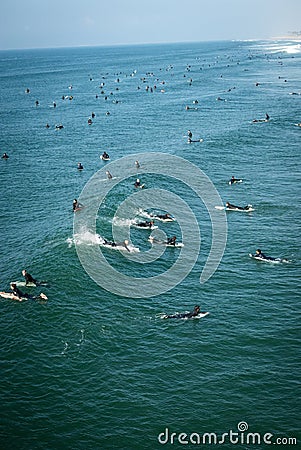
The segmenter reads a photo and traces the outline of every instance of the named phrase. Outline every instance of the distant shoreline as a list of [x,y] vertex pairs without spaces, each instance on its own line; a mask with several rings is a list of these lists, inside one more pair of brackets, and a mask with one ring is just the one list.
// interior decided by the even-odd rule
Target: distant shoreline
[[278,36],[270,38],[270,40],[288,40],[301,41],[301,34],[299,35],[288,35]]

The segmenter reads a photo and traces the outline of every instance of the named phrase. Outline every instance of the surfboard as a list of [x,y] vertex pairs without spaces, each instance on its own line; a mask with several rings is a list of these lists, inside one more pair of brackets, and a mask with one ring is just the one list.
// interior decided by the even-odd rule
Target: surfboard
[[15,281],[12,283],[16,284],[17,287],[34,287],[38,286],[36,284],[31,282],[26,284],[26,282],[24,281]]
[[200,319],[209,315],[209,312],[201,312],[197,315],[192,317],[177,317],[177,315],[169,315],[165,314],[161,315],[162,320],[163,319],[167,319],[171,318],[185,320],[196,319]]
[[175,243],[175,245],[171,244],[167,244],[167,243],[163,241],[159,241],[150,237],[148,240],[149,242],[153,244],[164,245],[167,247],[176,248],[180,248],[184,247],[184,244],[181,242]]
[[25,298],[20,298],[11,293],[3,292],[1,290],[0,295],[1,297],[14,300],[19,301],[28,300]]
[[17,287],[30,287],[45,286],[49,286],[48,282],[46,281],[38,281],[37,284],[31,282],[26,284],[26,282],[22,280],[19,280],[12,282],[15,283]]
[[215,206],[215,209],[220,210],[232,211],[247,212],[251,212],[255,210],[256,209],[252,208],[252,205],[248,205],[249,208],[247,209],[233,208],[229,208],[225,206]]
[[254,259],[258,261],[270,263],[274,264],[287,263],[290,261],[284,258],[271,258],[273,259],[263,258],[256,255],[256,254],[254,255],[250,253],[249,256]]
[[158,226],[154,225],[150,226],[152,227],[146,226],[140,226],[137,224],[132,224],[132,226],[138,229],[147,230],[153,230],[158,229]]

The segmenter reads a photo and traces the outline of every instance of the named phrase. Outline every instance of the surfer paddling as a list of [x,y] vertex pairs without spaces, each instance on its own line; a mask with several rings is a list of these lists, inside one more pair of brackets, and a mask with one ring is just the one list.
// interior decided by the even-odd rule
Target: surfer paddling
[[187,319],[196,317],[201,313],[199,305],[196,305],[193,310],[193,311],[185,313],[180,313],[168,315],[166,315],[162,318],[174,319],[172,318],[179,319]]
[[11,291],[12,289],[12,297],[10,297],[14,300],[21,301],[31,299],[35,300],[38,299],[48,300],[48,297],[43,293],[41,293],[37,296],[30,295],[26,293],[22,293],[15,283],[11,283],[10,286]]

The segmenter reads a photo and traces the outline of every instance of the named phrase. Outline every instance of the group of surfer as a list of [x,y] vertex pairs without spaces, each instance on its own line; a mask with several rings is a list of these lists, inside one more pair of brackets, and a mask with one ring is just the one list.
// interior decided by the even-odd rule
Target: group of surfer
[[[11,293],[1,292],[0,293],[1,296],[9,298],[13,300],[19,301],[30,300],[28,299],[36,300],[40,299],[44,300],[48,300],[48,297],[43,293],[42,292],[38,295],[34,295],[22,292],[18,287],[16,282],[11,282],[10,285]],[[47,285],[47,283],[45,282],[40,282],[33,278],[31,274],[27,272],[28,271],[24,269],[23,271],[22,269],[22,274],[25,279],[25,286],[35,287],[43,285]]]
[[[288,262],[288,260],[286,259],[276,258],[268,256],[267,256],[263,253],[262,253],[261,249],[257,249],[255,254],[249,254],[249,256],[258,260],[266,261],[271,262]],[[226,210],[243,211],[253,211],[252,205],[247,205],[243,207],[234,205],[227,201],[226,204]],[[233,176],[232,176],[229,182],[230,186],[231,185],[235,183],[240,183],[244,180],[238,179]],[[269,117],[267,117],[268,121]]]

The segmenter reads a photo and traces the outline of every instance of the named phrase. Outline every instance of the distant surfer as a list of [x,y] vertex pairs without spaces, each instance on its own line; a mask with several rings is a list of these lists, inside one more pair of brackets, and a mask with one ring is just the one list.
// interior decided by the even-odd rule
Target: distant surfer
[[120,243],[116,243],[113,241],[109,241],[105,239],[103,239],[103,245],[113,247],[113,248],[120,247],[124,247],[129,253],[130,251],[130,249],[128,247],[129,242],[130,241],[126,240]]
[[160,215],[160,214],[156,216],[155,217],[159,218],[157,219],[166,220],[173,220],[170,214],[166,213],[167,214]]
[[192,139],[190,138],[192,138],[192,133],[189,129],[187,132],[188,138]]
[[78,211],[84,207],[81,203],[79,203],[77,199],[74,199],[73,202],[73,210],[74,212]]
[[142,187],[140,179],[137,178],[136,182],[134,183],[134,187],[137,188]]
[[32,300],[38,299],[42,299],[46,300],[49,298],[43,293],[41,293],[37,296],[30,295],[26,293],[22,293],[18,288],[16,285],[16,283],[11,283],[10,286],[13,296],[16,297],[15,300],[22,301],[26,299],[34,299]]
[[139,169],[140,168],[140,164],[138,160],[136,160],[135,163],[136,168]]
[[176,238],[177,240],[176,236],[171,236],[173,237],[168,238],[166,244],[169,245],[175,246],[176,244]]
[[144,221],[146,222],[137,223],[136,225],[137,227],[146,228],[152,228],[154,225],[154,221]]
[[81,162],[79,162],[77,166],[78,171],[79,170],[83,170],[84,167],[83,166]]
[[108,179],[112,179],[113,177],[111,173],[107,170],[106,173]]
[[105,151],[104,151],[101,157],[103,160],[109,160],[110,158],[107,152]]
[[288,260],[286,259],[270,257],[271,256],[267,256],[260,250],[262,249],[257,249],[255,255],[249,255],[256,259],[265,261],[276,262],[288,262]]
[[6,159],[6,161],[9,157],[6,152],[2,155],[2,159]]
[[227,209],[238,210],[244,210],[246,211],[250,209],[251,207],[251,205],[248,205],[244,207],[237,206],[230,203],[231,202],[226,202],[226,207]]
[[193,310],[193,311],[185,313],[180,313],[168,315],[165,315],[164,318],[173,319],[173,318],[178,319],[189,318],[193,318],[199,315],[201,311],[200,310],[200,306],[198,305],[196,305]]
[[30,283],[32,283],[36,285],[38,285],[39,284],[37,280],[35,280],[25,269],[23,270],[22,271],[22,275],[24,276],[25,280],[25,286],[26,286]]
[[238,179],[233,176],[232,176],[229,182],[229,184],[233,184],[235,183],[242,182],[242,179]]

